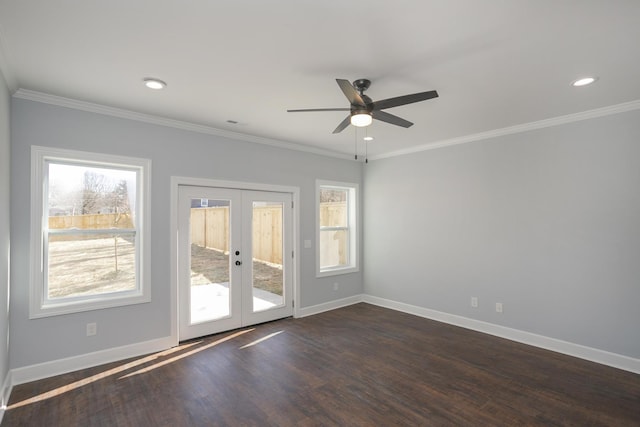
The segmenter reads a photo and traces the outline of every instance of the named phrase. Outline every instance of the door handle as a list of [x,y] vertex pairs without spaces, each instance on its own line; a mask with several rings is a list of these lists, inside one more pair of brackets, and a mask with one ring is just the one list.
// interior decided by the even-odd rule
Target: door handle
[[239,266],[243,263],[241,261],[237,260],[236,262],[235,260],[235,265],[238,266]]

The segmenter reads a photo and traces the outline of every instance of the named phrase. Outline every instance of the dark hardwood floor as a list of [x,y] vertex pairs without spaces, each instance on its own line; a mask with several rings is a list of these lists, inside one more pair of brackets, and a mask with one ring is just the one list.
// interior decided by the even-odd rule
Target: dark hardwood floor
[[287,319],[191,341],[169,351],[92,368],[14,387],[2,425],[7,426],[346,426],[514,426],[519,425],[640,426],[640,376],[620,370],[371,305],[361,304],[300,319]]

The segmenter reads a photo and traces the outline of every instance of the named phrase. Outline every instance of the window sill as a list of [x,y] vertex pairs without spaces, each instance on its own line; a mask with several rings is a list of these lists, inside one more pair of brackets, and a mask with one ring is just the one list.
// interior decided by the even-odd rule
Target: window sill
[[135,296],[127,295],[108,298],[103,297],[97,300],[89,302],[85,301],[73,302],[63,302],[56,304],[49,304],[38,307],[31,307],[29,315],[30,319],[42,318],[75,313],[102,309],[118,307],[130,305],[146,303],[150,302],[150,295],[139,295]]
[[354,273],[359,272],[359,268],[356,266],[350,266],[344,267],[324,270],[322,271],[316,272],[316,278],[317,278],[340,275]]

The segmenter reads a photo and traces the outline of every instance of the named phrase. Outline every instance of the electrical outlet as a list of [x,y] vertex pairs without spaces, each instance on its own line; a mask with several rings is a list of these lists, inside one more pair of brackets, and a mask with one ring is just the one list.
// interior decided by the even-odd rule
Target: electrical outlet
[[471,307],[476,308],[478,307],[478,298],[476,297],[471,297]]
[[95,336],[97,333],[97,324],[95,323],[88,323],[86,326],[86,335],[89,336]]
[[333,286],[335,292],[336,291],[339,289],[339,283],[337,282],[335,282]]
[[503,312],[503,304],[501,303],[496,303],[495,308],[496,308],[496,312],[501,313]]

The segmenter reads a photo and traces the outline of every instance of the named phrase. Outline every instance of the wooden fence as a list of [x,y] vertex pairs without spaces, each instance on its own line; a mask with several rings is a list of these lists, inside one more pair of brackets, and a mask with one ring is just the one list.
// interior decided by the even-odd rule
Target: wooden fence
[[[283,228],[281,207],[276,206],[254,207],[253,218],[253,255],[254,259],[276,264],[282,264],[282,232]],[[191,208],[191,242],[199,246],[214,249],[228,253],[230,249],[228,239],[229,207],[211,207],[209,208]],[[85,229],[134,228],[131,217],[126,214],[94,214],[90,215],[58,216],[49,216],[49,229],[68,229],[72,228]],[[347,234],[341,230],[330,233],[324,233],[321,237],[325,251],[319,255],[324,265],[339,265],[345,263],[347,254],[345,253]],[[320,220],[322,226],[346,226],[346,202],[330,202],[320,204]],[[56,236],[56,240],[77,239],[77,237]]]
[[320,204],[320,225],[323,226],[333,227],[338,226],[348,226],[348,219],[346,210],[347,206],[345,201],[342,202],[324,202]]
[[[48,217],[48,226],[50,230],[57,229],[76,229],[80,230],[103,229],[119,228],[124,229],[130,229],[134,228],[133,222],[129,214],[114,214],[96,214],[80,215],[58,216],[52,216]],[[87,240],[99,238],[103,238],[106,236],[88,235],[83,236],[79,235],[57,235],[49,237],[49,241],[68,241]]]
[[131,218],[128,214],[100,214],[80,215],[58,216],[49,216],[48,221],[49,229],[69,229],[74,228],[81,229],[98,229],[121,228],[134,228]]
[[229,207],[212,207],[210,208],[192,208],[190,217],[191,231],[191,243],[202,247],[219,250],[225,253],[229,253],[229,231],[228,227],[229,223]]
[[[321,267],[344,265],[348,262],[348,232],[344,230],[328,230],[320,232],[320,252],[319,257]],[[344,227],[348,226],[348,215],[346,202],[324,202],[320,204],[320,225],[327,227]]]
[[[281,265],[282,261],[282,212],[280,207],[271,206],[255,207],[253,213],[253,259]],[[217,250],[227,253],[230,251],[229,244],[229,207],[210,207],[208,208],[191,208],[191,242],[199,246]],[[323,252],[319,255],[323,265],[342,265],[346,263],[348,255],[346,252],[348,235],[345,231],[340,230],[321,234]],[[323,226],[347,226],[346,202],[330,202],[320,204],[320,219]]]
[[[275,206],[266,206],[264,207],[254,207],[252,224],[253,238],[253,259],[280,265],[282,264],[282,208]],[[230,251],[229,244],[229,207],[211,207],[209,208],[191,208],[191,243],[199,246],[217,250],[227,253]]]
[[253,258],[259,260],[275,264],[282,265],[283,249],[283,217],[282,206],[265,206],[263,207],[254,207],[252,220],[253,234],[252,245],[253,243]]

